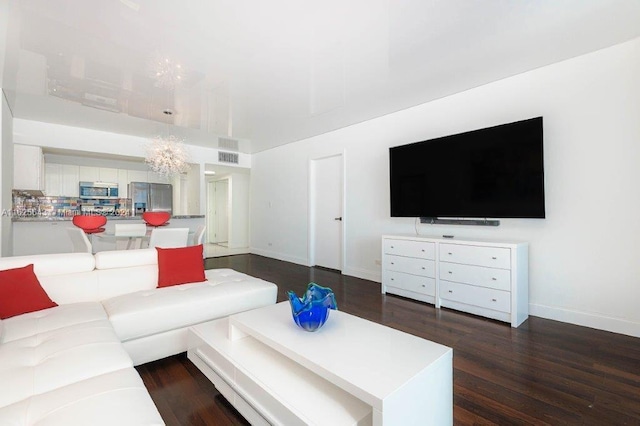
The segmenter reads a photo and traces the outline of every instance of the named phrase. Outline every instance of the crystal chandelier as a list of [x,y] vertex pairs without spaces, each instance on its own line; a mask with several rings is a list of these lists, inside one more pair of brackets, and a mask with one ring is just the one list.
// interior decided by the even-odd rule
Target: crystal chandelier
[[173,135],[165,137],[158,136],[152,140],[151,144],[147,148],[147,154],[145,160],[151,170],[161,175],[168,177],[187,172],[189,167],[188,162],[188,154],[183,144],[183,140]]
[[182,82],[184,75],[181,65],[165,57],[156,54],[155,58],[151,62],[150,66],[152,77],[155,81],[154,85],[159,88],[169,89],[171,90],[175,88],[178,84]]

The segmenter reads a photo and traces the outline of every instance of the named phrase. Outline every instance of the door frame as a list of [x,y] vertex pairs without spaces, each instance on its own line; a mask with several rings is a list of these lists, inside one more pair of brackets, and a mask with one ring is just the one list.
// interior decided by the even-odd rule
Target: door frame
[[[211,197],[210,190],[213,185],[214,188],[216,184],[221,181],[227,181],[227,243],[231,237],[232,222],[231,205],[230,201],[232,184],[231,180],[231,176],[222,176],[217,178],[213,178],[207,181],[207,203],[205,221],[207,228],[206,232],[207,236],[207,242],[214,244],[218,243],[217,238],[210,238],[212,233],[216,234],[218,230],[217,223],[217,214],[208,214],[212,204],[217,212],[218,208],[215,197]],[[214,226],[210,227],[210,225],[213,218]]]
[[341,236],[340,243],[341,247],[340,262],[340,273],[345,269],[345,263],[346,255],[345,251],[346,243],[346,222],[347,218],[346,199],[347,188],[346,183],[346,150],[340,152],[309,158],[308,163],[308,267],[315,266],[315,245],[316,241],[315,228],[315,207],[316,189],[315,174],[317,162],[318,161],[334,157],[341,157],[342,163],[342,189]]

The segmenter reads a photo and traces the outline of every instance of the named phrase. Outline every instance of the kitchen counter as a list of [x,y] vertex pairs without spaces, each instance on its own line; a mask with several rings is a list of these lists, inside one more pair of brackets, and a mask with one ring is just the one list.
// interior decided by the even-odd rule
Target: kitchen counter
[[[72,252],[71,240],[66,229],[75,228],[72,222],[72,216],[61,217],[55,216],[35,216],[29,217],[12,217],[13,239],[13,256],[39,254]],[[191,233],[195,232],[198,227],[205,224],[205,215],[174,215],[169,221],[168,228],[188,228]],[[141,216],[107,216],[108,220],[105,226],[106,234],[114,234],[116,224],[123,221],[143,223]],[[115,240],[110,240],[98,238],[91,238],[94,252],[115,249]]]
[[[71,221],[74,216],[12,216],[12,222],[42,222],[65,221]],[[117,220],[117,221],[124,220],[141,220],[141,216],[106,216],[108,221]],[[202,219],[206,216],[202,215],[175,215],[170,218],[175,219]]]

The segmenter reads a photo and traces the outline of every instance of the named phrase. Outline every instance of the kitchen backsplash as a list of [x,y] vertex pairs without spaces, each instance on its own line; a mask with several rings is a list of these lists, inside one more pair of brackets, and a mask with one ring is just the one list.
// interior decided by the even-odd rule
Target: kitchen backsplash
[[45,216],[49,217],[53,216],[60,217],[72,216],[82,214],[99,214],[123,216],[131,216],[131,199],[125,198],[110,201],[109,205],[106,205],[100,201],[90,201],[84,200],[74,197],[53,197],[41,196],[37,197],[25,192],[13,190],[13,215],[20,217],[34,217]]

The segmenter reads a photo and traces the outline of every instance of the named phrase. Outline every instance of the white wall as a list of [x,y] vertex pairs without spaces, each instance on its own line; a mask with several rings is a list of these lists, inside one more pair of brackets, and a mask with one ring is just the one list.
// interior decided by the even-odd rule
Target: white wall
[[230,226],[230,231],[228,245],[229,248],[245,248],[249,246],[249,206],[250,184],[250,176],[245,173],[232,173],[229,178],[229,189],[231,209]]
[[[114,155],[144,158],[146,153],[145,148],[151,143],[150,139],[134,136],[41,122],[21,119],[14,119],[14,142],[17,144],[34,145],[46,148],[52,148],[90,152]],[[221,164],[218,160],[218,149],[189,145],[187,147],[191,162],[196,163],[202,173],[199,178],[200,182],[198,187],[202,188],[205,181],[203,172],[206,164]],[[239,152],[239,167],[247,168],[251,166],[251,156]],[[203,209],[206,204],[206,191],[201,189],[198,206],[200,214],[205,214]]]
[[3,87],[4,79],[5,66],[7,47],[7,33],[9,18],[8,20],[9,10],[9,2],[0,2],[0,28],[3,30],[0,30],[0,87]]
[[414,233],[414,219],[389,218],[388,147],[543,115],[544,119],[547,220],[503,220],[498,228],[461,226],[419,225],[419,234],[430,235],[452,234],[462,237],[481,237],[506,240],[522,240],[530,242],[530,314],[636,336],[640,336],[640,219],[640,58],[640,38],[630,42],[532,71],[386,116],[253,155],[251,202],[252,252],[308,265],[308,171],[310,159],[344,151],[346,164],[345,260],[344,273],[380,281],[380,236],[389,233]]
[[[9,29],[12,25],[9,20],[9,10],[11,6],[8,2],[0,2],[0,208],[10,213],[12,197],[11,192],[13,184],[13,160],[12,115],[8,105],[4,88],[10,83],[12,87],[15,83],[15,69],[9,69],[7,57],[10,50],[8,46],[12,44]],[[1,214],[0,219],[0,256],[12,256],[12,228],[10,214]]]
[[13,253],[13,241],[11,217],[10,214],[12,207],[13,167],[13,152],[12,115],[6,99],[4,95],[4,91],[0,90],[0,159],[0,208],[2,211],[0,218],[0,256],[11,256]]

